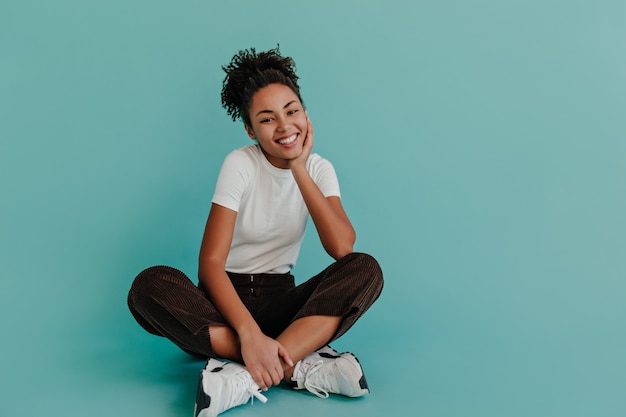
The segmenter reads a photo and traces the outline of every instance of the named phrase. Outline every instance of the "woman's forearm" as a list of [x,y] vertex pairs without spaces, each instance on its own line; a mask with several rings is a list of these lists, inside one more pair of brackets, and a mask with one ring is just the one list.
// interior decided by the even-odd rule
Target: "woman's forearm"
[[226,272],[218,267],[213,267],[205,266],[200,275],[200,279],[212,302],[225,319],[240,337],[251,332],[260,332],[258,325],[241,300],[233,286]]
[[338,259],[353,251],[353,246],[356,239],[356,235],[353,227],[343,209],[339,197],[325,197],[304,166],[298,169],[292,169],[293,176],[299,188],[320,238],[322,244],[329,255],[336,259]]

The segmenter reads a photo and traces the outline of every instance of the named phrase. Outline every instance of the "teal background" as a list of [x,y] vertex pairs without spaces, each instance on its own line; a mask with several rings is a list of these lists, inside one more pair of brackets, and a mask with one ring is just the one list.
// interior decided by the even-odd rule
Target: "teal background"
[[[335,348],[356,352],[363,363],[373,394],[362,400],[325,400],[279,388],[268,392],[270,402],[231,410],[228,415],[373,416],[626,416],[626,186],[626,3],[622,1],[507,0],[377,1],[152,1],[4,0],[0,4],[0,324],[0,416],[15,417],[39,414],[66,416],[191,416],[199,362],[188,358],[167,341],[145,334],[126,311],[125,296],[134,275],[146,266],[163,263],[179,267],[195,278],[197,253],[219,165],[229,150],[250,143],[240,123],[233,123],[220,106],[221,68],[237,50],[253,46],[261,50],[279,45],[296,60],[304,99],[316,130],[316,151],[334,162],[342,187],[344,204],[358,231],[357,250],[373,253],[383,266],[387,283],[382,298]],[[311,228],[295,272],[302,280],[329,263]]]

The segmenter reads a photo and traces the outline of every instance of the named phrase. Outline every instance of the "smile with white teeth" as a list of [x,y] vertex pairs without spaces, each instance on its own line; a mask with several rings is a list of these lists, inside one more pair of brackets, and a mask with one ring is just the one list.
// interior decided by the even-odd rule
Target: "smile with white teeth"
[[277,140],[278,143],[282,145],[287,145],[293,143],[296,139],[298,135],[299,134],[295,134],[283,139]]

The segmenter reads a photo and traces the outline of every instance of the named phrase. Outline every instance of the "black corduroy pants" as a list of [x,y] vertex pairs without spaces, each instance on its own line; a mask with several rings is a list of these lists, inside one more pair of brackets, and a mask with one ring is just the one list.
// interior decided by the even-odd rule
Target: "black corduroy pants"
[[[383,287],[383,275],[378,262],[368,254],[352,253],[332,264],[319,274],[296,286],[294,277],[290,274],[228,274],[236,290],[243,302],[266,335],[276,338],[294,321],[305,316],[320,315],[335,316],[344,318],[332,340],[342,336],[361,317],[380,295]],[[156,266],[145,269],[135,278],[128,295],[128,305],[137,322],[150,333],[165,337],[190,354],[211,357],[215,356],[211,345],[209,327],[228,324],[210,300],[201,286],[197,286],[182,272],[169,266]]]

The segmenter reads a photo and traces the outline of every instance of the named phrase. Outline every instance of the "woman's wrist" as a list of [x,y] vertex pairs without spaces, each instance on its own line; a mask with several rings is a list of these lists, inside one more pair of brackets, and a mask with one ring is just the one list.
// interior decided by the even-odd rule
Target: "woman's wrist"
[[245,341],[255,337],[262,333],[259,327],[255,321],[251,323],[247,323],[236,328],[235,329],[239,338],[241,342],[245,342]]
[[307,169],[306,170],[306,165],[307,164],[304,163],[300,164],[295,164],[290,167],[293,176],[296,181],[296,182],[300,179],[308,177],[310,177],[310,175]]

